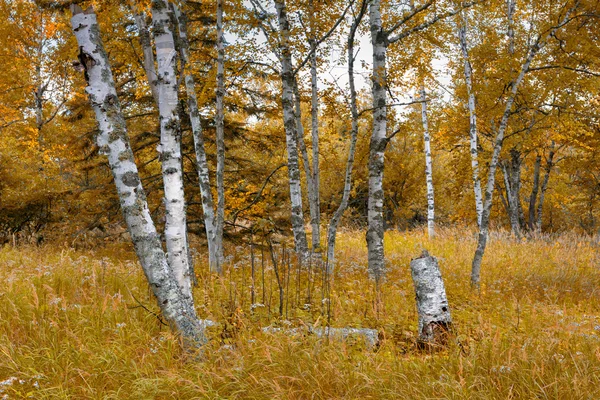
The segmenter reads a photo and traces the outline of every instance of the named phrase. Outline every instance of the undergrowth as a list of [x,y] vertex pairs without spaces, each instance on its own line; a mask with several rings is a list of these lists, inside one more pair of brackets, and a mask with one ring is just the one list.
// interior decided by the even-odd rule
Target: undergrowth
[[[600,399],[600,259],[597,242],[572,234],[518,241],[503,234],[493,234],[483,263],[481,292],[472,291],[469,284],[470,264],[475,245],[473,234],[447,228],[431,241],[420,232],[386,234],[387,277],[378,293],[367,276],[364,234],[351,232],[340,234],[334,275],[327,277],[318,262],[300,269],[281,245],[273,249],[279,280],[267,245],[229,247],[224,278],[208,274],[205,257],[196,257],[199,285],[194,292],[199,316],[220,323],[209,331],[211,342],[204,348],[202,361],[183,352],[178,341],[161,320],[130,246],[122,244],[82,252],[55,246],[1,248],[0,253],[0,399],[42,398],[97,399],[221,399],[230,398],[323,399],[352,398],[373,399],[491,399]],[[416,343],[417,318],[408,262],[425,248],[439,259],[454,322],[454,334],[447,348],[432,352],[418,350]],[[263,333],[262,326],[308,326],[371,327],[380,331],[380,345],[372,350],[357,337],[341,342],[313,337]],[[254,267],[254,287],[252,291],[252,263]],[[279,282],[284,296],[280,304]]]

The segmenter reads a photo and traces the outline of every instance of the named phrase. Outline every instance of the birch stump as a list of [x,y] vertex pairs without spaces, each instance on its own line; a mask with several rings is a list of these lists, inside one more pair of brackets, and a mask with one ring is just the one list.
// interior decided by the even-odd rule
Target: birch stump
[[446,344],[447,334],[451,327],[452,322],[444,285],[437,259],[424,250],[422,254],[417,258],[413,259],[410,263],[412,277],[415,289],[417,308],[419,321],[418,326],[419,335],[418,340],[420,347],[426,347]]

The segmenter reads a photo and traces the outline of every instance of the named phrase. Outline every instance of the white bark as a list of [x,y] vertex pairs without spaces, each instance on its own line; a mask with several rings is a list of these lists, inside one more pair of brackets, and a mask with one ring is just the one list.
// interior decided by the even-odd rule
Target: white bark
[[386,92],[387,88],[386,65],[387,38],[382,26],[380,7],[380,0],[372,0],[369,7],[371,39],[373,50],[373,67],[372,86],[373,108],[373,129],[370,142],[370,150],[368,166],[369,173],[368,218],[367,245],[368,249],[368,264],[369,272],[378,283],[385,273],[385,264],[383,240],[384,236],[384,218],[383,213],[384,197],[383,184],[384,162],[384,153],[387,142],[386,134],[387,118]]
[[216,241],[216,225],[213,198],[211,188],[209,171],[200,116],[195,88],[195,83],[194,78],[191,72],[186,71],[186,67],[189,63],[189,44],[187,36],[187,30],[186,15],[175,5],[174,10],[178,26],[180,42],[179,48],[180,56],[182,61],[188,108],[194,143],[196,159],[196,164],[198,173],[204,222],[207,239],[209,256],[209,267],[211,271],[221,273]]
[[152,47],[151,36],[146,21],[146,17],[145,13],[139,11],[134,0],[130,0],[130,5],[138,31],[139,39],[142,50],[143,58],[142,63],[153,98],[158,108],[159,101],[159,97],[157,85],[157,76],[155,64],[154,52]]
[[355,35],[359,25],[366,11],[367,1],[363,0],[361,8],[358,16],[354,20],[349,33],[347,45],[348,69],[348,76],[350,92],[351,126],[350,144],[348,153],[342,198],[339,206],[330,221],[327,236],[327,266],[329,275],[334,272],[335,264],[335,245],[338,225],[348,205],[352,184],[352,172],[354,163],[358,133],[358,117],[357,95],[354,77],[354,63],[355,59],[354,50],[354,45]]
[[176,50],[174,36],[171,30],[168,3],[164,0],[153,0],[151,7],[158,69],[157,74],[157,86],[158,90],[161,139],[159,147],[159,153],[162,164],[162,171],[164,187],[164,198],[166,215],[165,228],[165,236],[169,263],[184,294],[192,297],[186,226],[186,219],[182,167],[180,122],[178,112],[178,88],[177,75],[175,70],[176,56]]
[[117,95],[108,58],[101,41],[99,28],[93,9],[89,8],[84,12],[77,6],[72,6],[73,15],[71,22],[80,50],[80,59],[85,69],[88,81],[87,92],[98,123],[99,131],[97,143],[102,153],[107,155],[110,167],[114,178],[124,217],[137,254],[151,289],[155,296],[162,313],[173,329],[180,333],[188,343],[201,344],[206,342],[203,323],[197,318],[191,298],[183,293],[163,252],[159,236],[152,221],[141,182],[130,145],[125,121]]
[[463,11],[462,19],[463,21],[459,28],[459,39],[464,62],[464,72],[468,97],[470,144],[470,149],[473,185],[478,226],[481,226],[481,218],[483,210],[483,203],[480,178],[479,173],[478,148],[478,136],[475,98],[472,81],[472,68],[470,62],[468,50],[467,31],[468,28],[466,15]]
[[435,210],[434,191],[432,166],[431,143],[427,113],[427,107],[426,92],[424,86],[422,86],[421,91],[422,120],[423,128],[424,147],[426,168],[425,167],[427,190],[427,212],[428,234],[429,238],[433,238],[435,235]]
[[329,338],[338,341],[345,341],[350,338],[354,337],[358,337],[363,339],[366,345],[370,348],[374,348],[379,342],[379,333],[376,329],[362,328],[344,328],[322,327],[314,327],[310,325],[296,328],[284,328],[268,326],[261,328],[263,332],[272,334],[281,333],[290,336],[306,336],[307,333],[315,336],[319,338]]
[[516,0],[506,0],[507,8],[507,15],[508,23],[507,30],[508,44],[509,54],[513,55],[515,50],[514,33],[514,15],[516,8]]
[[215,117],[216,131],[217,159],[216,173],[217,189],[217,210],[215,243],[217,252],[217,257],[218,271],[222,273],[223,255],[223,238],[224,216],[225,201],[224,194],[224,170],[225,156],[224,133],[224,107],[223,105],[225,93],[224,74],[224,47],[223,24],[223,0],[217,0],[217,78],[216,101],[216,113]]
[[311,51],[310,62],[311,86],[311,126],[312,148],[313,197],[311,207],[312,243],[312,247],[313,251],[320,249],[320,178],[319,155],[319,121],[318,117],[319,109],[318,91],[317,70],[317,50],[318,46],[315,31],[315,20],[313,0],[309,0],[309,6],[311,13],[311,32],[310,47]]
[[314,182],[314,176],[311,168],[311,164],[309,160],[308,153],[304,140],[305,132],[302,122],[301,101],[297,80],[294,76],[294,94],[295,110],[298,141],[298,145],[302,159],[306,180],[306,185],[309,204],[309,208],[312,231],[312,238],[313,248],[314,250],[315,235],[320,235],[319,230],[319,220],[318,201],[316,197],[317,188]]
[[275,6],[277,11],[279,28],[281,36],[279,46],[280,50],[282,89],[283,87],[282,99],[282,103],[287,152],[288,158],[288,171],[290,191],[291,207],[291,221],[294,238],[296,252],[301,259],[307,256],[307,244],[302,205],[302,199],[299,164],[298,160],[296,116],[294,110],[294,95],[293,91],[294,83],[294,77],[291,52],[289,45],[289,23],[287,17],[285,2],[282,0],[275,0]]
[[452,324],[451,317],[444,284],[438,264],[437,259],[429,255],[427,251],[423,251],[422,255],[418,258],[411,260],[410,265],[415,291],[418,315],[419,319],[418,324],[419,342],[422,344],[433,345],[443,343],[446,335]]
[[479,288],[481,264],[487,243],[488,229],[495,183],[495,177],[504,137],[511,111],[518,89],[534,58],[545,45],[548,39],[555,34],[558,29],[567,23],[571,14],[579,5],[577,2],[574,7],[568,10],[559,24],[548,30],[546,35],[537,39],[530,48],[518,75],[510,84],[511,88],[494,142],[493,154],[490,163],[481,225],[479,230],[478,243],[472,265],[471,280],[472,287]]

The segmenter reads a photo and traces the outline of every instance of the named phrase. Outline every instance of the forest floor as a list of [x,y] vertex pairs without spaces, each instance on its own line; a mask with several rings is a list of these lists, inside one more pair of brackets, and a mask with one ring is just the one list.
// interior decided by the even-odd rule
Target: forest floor
[[[481,292],[477,293],[469,288],[470,263],[475,247],[474,234],[448,228],[431,241],[420,232],[386,234],[387,279],[377,294],[366,272],[366,251],[363,232],[341,234],[338,241],[338,262],[333,279],[327,279],[316,264],[301,270],[281,257],[286,254],[280,245],[274,251],[284,299],[280,316],[279,289],[269,250],[246,246],[229,247],[224,279],[206,273],[205,258],[197,257],[200,284],[195,293],[199,316],[220,322],[209,331],[211,338],[202,360],[182,352],[177,340],[154,314],[157,310],[131,249],[125,244],[110,244],[94,250],[74,250],[48,244],[41,247],[5,247],[0,250],[0,399],[34,398],[105,399],[227,399],[231,398],[306,399],[489,399],[600,399],[600,256],[598,244],[588,238],[571,234],[518,241],[504,234],[493,234],[483,263]],[[425,248],[439,259],[454,322],[454,334],[446,348],[433,351],[418,350],[416,343],[417,318],[409,262]],[[380,345],[372,349],[356,337],[343,342],[261,332],[263,326],[329,325],[336,327],[365,327],[379,329]],[[255,290],[252,304],[252,263],[254,259]]]

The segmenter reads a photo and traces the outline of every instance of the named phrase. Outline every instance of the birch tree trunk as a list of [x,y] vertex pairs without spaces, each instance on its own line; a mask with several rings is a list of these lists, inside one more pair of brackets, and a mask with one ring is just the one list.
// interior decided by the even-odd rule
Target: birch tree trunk
[[555,154],[554,145],[554,141],[552,143],[548,158],[545,168],[545,174],[543,179],[540,193],[540,197],[537,210],[537,216],[536,229],[541,231],[542,227],[543,215],[543,205],[548,184],[551,171],[553,167],[553,161]]
[[182,73],[183,73],[187,99],[188,110],[194,143],[197,169],[198,173],[204,222],[207,239],[209,256],[209,267],[212,272],[222,273],[221,265],[218,261],[218,256],[216,240],[216,227],[214,206],[211,188],[209,171],[202,128],[195,87],[195,82],[192,73],[186,70],[186,67],[189,63],[189,42],[187,36],[187,26],[186,15],[174,4],[174,11],[178,26],[180,42],[179,47],[180,56],[183,64]]
[[384,220],[383,211],[384,197],[383,184],[384,162],[384,153],[387,142],[386,134],[387,124],[387,109],[386,98],[387,94],[386,69],[387,38],[382,26],[380,6],[381,0],[372,0],[369,7],[371,39],[373,50],[373,66],[372,87],[373,109],[373,129],[370,141],[370,149],[368,165],[369,174],[368,217],[367,245],[368,249],[368,267],[370,275],[372,275],[378,284],[385,273],[384,242]]
[[536,211],[535,207],[539,190],[540,172],[541,162],[541,155],[537,155],[534,165],[533,182],[531,195],[529,199],[528,216],[528,225],[530,231],[534,231],[536,222]]
[[176,54],[174,35],[171,29],[168,3],[164,0],[153,0],[151,9],[156,50],[157,66],[157,83],[159,102],[159,111],[161,138],[159,149],[159,157],[162,163],[162,171],[164,187],[166,219],[165,224],[165,236],[169,263],[184,294],[192,297],[186,226],[186,220],[183,179],[181,148],[181,135],[178,111],[178,88],[177,75],[175,70]]
[[452,322],[444,284],[436,257],[431,257],[425,249],[422,254],[417,258],[413,259],[410,263],[412,279],[414,284],[419,321],[418,323],[419,341],[421,345],[429,346],[445,344],[448,332],[451,328]]
[[513,187],[513,183],[511,178],[511,174],[510,167],[504,162],[500,163],[504,179],[505,188],[507,196],[507,214],[508,214],[512,232],[517,238],[521,238],[518,215],[518,207],[515,201],[515,195]]
[[73,14],[71,22],[80,50],[80,58],[85,69],[88,82],[86,90],[98,123],[99,131],[97,142],[101,152],[106,155],[113,175],[122,210],[135,250],[162,314],[174,330],[181,334],[186,344],[200,345],[206,342],[203,323],[197,318],[191,297],[183,293],[163,251],[159,236],[152,221],[128,136],[125,121],[117,95],[107,54],[103,46],[95,14],[91,7],[84,12],[79,6],[73,5],[71,9]]
[[507,162],[501,163],[504,176],[508,202],[508,213],[511,224],[511,228],[515,236],[519,239],[522,235],[522,232],[525,227],[524,224],[524,216],[520,197],[521,181],[521,174],[522,160],[520,151],[513,148],[510,152],[510,158]]
[[426,92],[424,86],[422,86],[421,91],[422,120],[423,128],[424,147],[426,168],[425,167],[427,190],[427,198],[428,210],[427,214],[428,232],[429,239],[435,237],[435,210],[434,191],[432,171],[432,167],[431,142],[428,124],[426,96]]
[[224,76],[224,48],[223,25],[223,0],[217,0],[217,78],[216,101],[216,114],[215,118],[216,130],[217,160],[216,174],[217,188],[217,208],[216,231],[215,243],[217,254],[217,270],[222,273],[223,255],[223,237],[225,200],[224,195],[224,170],[225,156],[224,133],[224,107],[223,105],[225,93]]
[[495,178],[497,167],[506,129],[511,112],[512,106],[519,87],[534,58],[545,45],[548,39],[555,34],[558,29],[566,24],[572,12],[578,7],[579,3],[576,3],[574,7],[568,10],[559,24],[548,30],[544,37],[539,36],[530,48],[518,75],[510,84],[511,88],[494,142],[493,154],[490,163],[481,225],[479,231],[477,248],[473,259],[471,277],[471,283],[473,287],[478,288],[480,281],[480,276],[481,264],[486,247],[491,209],[495,182]]
[[296,252],[301,259],[306,257],[308,249],[303,217],[301,185],[297,146],[297,139],[298,135],[294,110],[294,95],[293,91],[294,83],[294,77],[291,52],[289,45],[289,23],[287,17],[285,2],[282,0],[276,0],[275,5],[277,13],[279,27],[281,35],[279,44],[282,64],[281,72],[282,86],[283,90],[282,97],[282,103],[288,160],[288,171],[290,191],[291,207],[291,221],[294,238]]
[[352,172],[354,163],[358,133],[358,116],[357,95],[354,77],[354,63],[355,59],[354,52],[354,44],[356,32],[366,10],[367,2],[363,0],[359,14],[354,20],[350,30],[347,42],[348,74],[350,93],[351,125],[350,146],[349,146],[342,198],[339,206],[330,221],[327,236],[327,266],[329,275],[334,272],[335,264],[335,245],[338,225],[348,205],[352,184]]
[[516,8],[516,0],[506,0],[507,8],[507,15],[508,23],[507,30],[508,44],[509,54],[513,55],[515,50],[514,43],[514,15]]
[[146,14],[138,10],[135,0],[130,0],[130,7],[132,10],[135,22],[138,29],[139,40],[143,56],[142,62],[145,74],[155,103],[158,108],[159,102],[159,97],[157,85],[157,77],[155,63],[154,52],[152,47],[151,36],[146,21]]
[[[309,208],[312,230],[312,240],[313,246],[315,241],[315,233],[319,234],[319,222],[318,201],[315,194],[317,190],[314,181],[314,176],[312,171],[307,149],[304,140],[305,133],[302,121],[301,100],[298,84],[296,77],[294,75],[294,95],[295,111],[298,141],[298,146],[299,147],[306,179],[306,185],[309,204]],[[315,229],[315,225],[317,225],[317,229]]]
[[320,249],[320,177],[319,154],[319,105],[318,92],[317,69],[317,41],[315,31],[315,13],[313,0],[309,0],[309,6],[312,15],[310,19],[311,31],[310,47],[311,51],[310,62],[311,86],[311,126],[312,148],[313,198],[313,203],[311,207],[312,243],[312,247],[313,251]]
[[478,226],[481,226],[481,219],[483,208],[481,185],[479,174],[478,149],[478,140],[477,121],[475,99],[472,82],[472,68],[470,62],[468,50],[467,33],[468,28],[466,15],[463,11],[462,18],[462,23],[459,28],[459,39],[464,62],[464,72],[468,97],[468,105],[470,121],[470,147],[472,174],[473,185],[476,209]]

